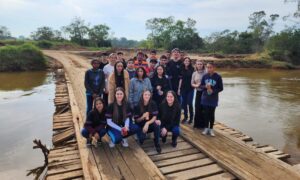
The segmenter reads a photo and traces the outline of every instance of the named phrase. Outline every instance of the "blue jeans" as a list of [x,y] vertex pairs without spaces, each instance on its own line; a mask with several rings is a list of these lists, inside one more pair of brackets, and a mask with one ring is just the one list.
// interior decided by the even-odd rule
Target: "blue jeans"
[[[160,125],[157,125],[154,121],[153,123],[149,125],[148,131],[147,133],[149,133],[153,132],[154,134],[154,140],[155,146],[159,145],[160,129]],[[142,130],[144,126],[144,124],[136,124],[138,125],[140,129],[137,134],[139,139],[139,141],[142,145],[146,137],[146,133],[143,132],[143,130]]]
[[136,124],[134,124],[130,123],[129,130],[127,136],[122,136],[121,131],[118,130],[110,127],[107,128],[107,132],[113,143],[116,144],[120,143],[122,140],[122,139],[130,136],[136,133],[139,133],[140,129]]
[[187,119],[188,119],[188,108],[189,110],[190,120],[192,121],[194,116],[193,103],[194,90],[190,90],[192,91],[183,91],[181,95],[182,95],[182,108],[184,111],[184,118]]
[[[166,127],[166,128],[168,132],[171,131],[172,133],[172,142],[177,142],[177,139],[180,134],[180,127],[178,126],[175,126],[171,127]],[[167,134],[164,136],[162,136],[163,141],[166,141],[167,135]]]
[[[90,134],[89,135],[89,131],[85,128],[84,127],[81,131],[81,135],[87,139],[88,139]],[[99,135],[100,139],[106,134],[106,130],[107,129],[103,128],[97,131],[97,132]]]

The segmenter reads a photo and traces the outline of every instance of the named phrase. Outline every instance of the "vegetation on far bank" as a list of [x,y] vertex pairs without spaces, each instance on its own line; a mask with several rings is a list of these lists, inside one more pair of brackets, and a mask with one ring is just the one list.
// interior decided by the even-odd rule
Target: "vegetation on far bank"
[[19,71],[38,70],[42,70],[46,68],[47,66],[46,60],[39,48],[38,48],[32,44],[28,43],[24,43],[26,44],[18,45],[12,45],[0,47],[0,72],[7,71]]

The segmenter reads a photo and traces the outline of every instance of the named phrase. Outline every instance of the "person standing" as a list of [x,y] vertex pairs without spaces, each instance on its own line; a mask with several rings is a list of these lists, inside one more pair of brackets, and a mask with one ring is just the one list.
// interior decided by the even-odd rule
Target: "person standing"
[[123,64],[123,63],[119,61],[115,64],[113,73],[109,76],[108,87],[108,104],[111,104],[114,100],[114,93],[116,88],[118,87],[122,87],[125,91],[126,98],[127,96],[128,98],[129,90],[129,86],[130,80],[128,72],[124,69]]
[[[184,111],[184,118],[182,122],[182,123],[186,123],[187,121],[190,125],[193,121],[194,115],[193,106],[193,102],[194,90],[191,84],[192,75],[194,70],[191,63],[191,59],[189,57],[185,57],[182,65],[180,70],[180,74],[179,78],[180,78],[178,91],[177,94],[182,97],[182,102],[181,106]],[[188,115],[189,113],[189,117]]]
[[[180,50],[177,48],[176,48],[172,50],[172,53],[173,59],[169,61],[169,63],[167,65],[167,73],[168,77],[170,80],[171,84],[171,88],[174,92],[178,92],[179,80],[180,80],[179,75],[180,77],[180,70],[182,63],[182,61],[180,59]],[[179,96],[178,97],[179,99]]]
[[115,53],[111,53],[109,56],[109,64],[105,65],[103,69],[103,71],[105,75],[105,90],[103,94],[103,98],[105,102],[106,105],[108,105],[108,82],[109,76],[113,73],[115,64],[117,60],[117,55]]
[[92,64],[92,68],[86,71],[84,80],[84,84],[86,89],[86,115],[91,111],[94,99],[97,97],[100,97],[103,93],[103,91],[105,83],[105,77],[104,73],[99,67],[100,62],[98,60],[94,59],[91,63]]
[[195,96],[195,111],[194,124],[194,128],[198,128],[202,129],[205,128],[205,123],[204,119],[203,108],[201,104],[201,99],[203,90],[200,87],[201,82],[202,78],[205,73],[205,67],[203,61],[199,60],[197,60],[195,66],[195,70],[193,73],[191,83],[192,87],[195,88],[196,91]]
[[140,50],[137,54],[135,62],[134,61],[135,69],[136,69],[140,67],[144,68],[146,72],[147,76],[148,75],[150,70],[149,71],[149,67],[147,61],[145,59],[145,54],[141,51]]
[[207,68],[207,72],[202,78],[200,88],[204,90],[203,91],[201,101],[201,105],[203,106],[204,114],[205,125],[205,129],[203,132],[204,135],[210,134],[211,136],[215,136],[214,131],[213,133],[213,128],[215,120],[215,110],[218,105],[219,97],[219,93],[224,90],[223,89],[223,83],[222,78],[219,74],[215,72],[215,66],[212,61],[211,63],[207,63],[206,70]]
[[153,99],[156,103],[158,107],[162,102],[166,95],[167,91],[171,90],[170,87],[170,82],[168,78],[167,78],[165,74],[165,70],[163,66],[161,65],[159,65],[156,69],[154,73],[154,75],[151,79],[151,83],[153,90]]
[[133,110],[135,106],[137,106],[143,91],[146,90],[146,89],[151,91],[152,93],[152,88],[151,83],[148,77],[147,76],[145,69],[143,67],[139,67],[136,71],[136,76],[130,81],[129,96],[129,102],[131,106],[131,107]]

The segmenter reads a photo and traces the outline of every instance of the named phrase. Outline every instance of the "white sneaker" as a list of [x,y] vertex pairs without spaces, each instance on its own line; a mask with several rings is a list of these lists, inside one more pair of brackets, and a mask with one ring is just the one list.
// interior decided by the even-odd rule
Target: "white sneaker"
[[127,138],[123,138],[121,143],[122,143],[123,148],[124,147],[128,147],[129,145],[128,146],[128,142]]
[[204,135],[208,135],[209,131],[208,127],[207,129],[206,127],[202,133]]
[[110,139],[109,146],[110,148],[114,148],[115,146],[115,145]]
[[215,137],[215,133],[214,133],[213,129],[209,129],[209,132],[212,137]]

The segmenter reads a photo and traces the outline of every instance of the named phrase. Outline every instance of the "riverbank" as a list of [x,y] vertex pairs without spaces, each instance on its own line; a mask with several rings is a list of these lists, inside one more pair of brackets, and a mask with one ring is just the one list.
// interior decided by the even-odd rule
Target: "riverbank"
[[31,44],[27,43],[28,44],[18,45],[13,45],[0,47],[0,72],[24,71],[30,71],[45,70],[47,66],[47,63],[45,58],[43,54],[40,50],[40,49],[35,46]]

